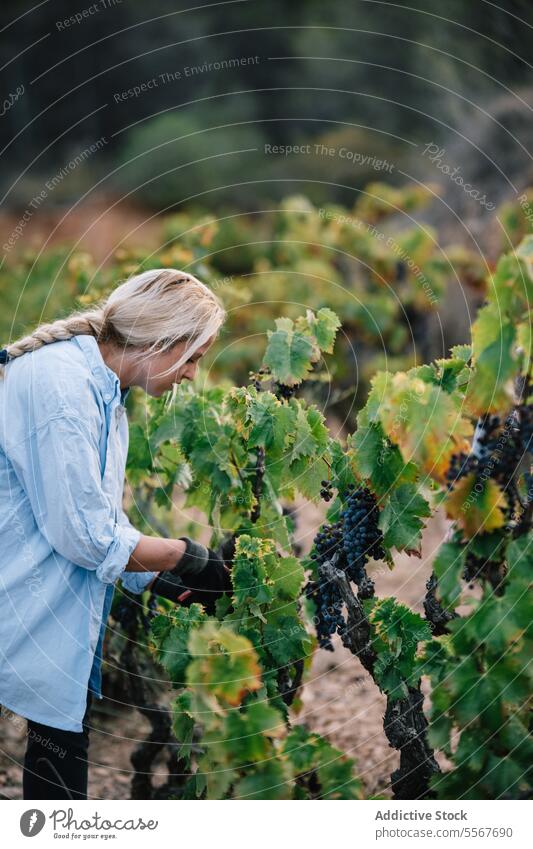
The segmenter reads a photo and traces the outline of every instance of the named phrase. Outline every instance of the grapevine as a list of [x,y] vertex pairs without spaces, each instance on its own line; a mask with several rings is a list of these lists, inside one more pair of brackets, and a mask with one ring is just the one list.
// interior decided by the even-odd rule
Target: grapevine
[[[213,546],[224,542],[232,567],[233,594],[230,604],[220,604],[215,619],[190,609],[157,616],[150,627],[154,649],[178,692],[174,710],[174,728],[191,776],[183,792],[198,798],[241,798],[266,798],[283,783],[289,798],[324,798],[333,790],[320,779],[319,759],[309,761],[306,777],[291,765],[285,774],[267,771],[268,753],[288,752],[297,736],[312,733],[294,723],[292,712],[316,645],[331,650],[336,632],[387,698],[383,733],[400,754],[400,765],[390,778],[396,798],[431,798],[457,794],[486,797],[510,787],[514,796],[528,792],[528,772],[514,742],[527,736],[525,706],[530,623],[524,598],[531,564],[531,416],[529,311],[533,293],[528,271],[533,245],[528,239],[516,254],[502,259],[489,285],[489,295],[473,326],[471,344],[454,346],[448,358],[394,373],[376,372],[353,434],[345,442],[331,437],[320,412],[301,392],[281,393],[280,385],[299,389],[332,350],[339,319],[327,308],[292,319],[276,319],[276,329],[269,331],[263,365],[247,386],[209,385],[200,391],[184,386],[172,407],[149,401],[146,432],[136,431],[129,463],[132,475],[143,461],[146,487],[152,487],[162,506],[178,480],[185,491],[185,505],[202,509],[213,529]],[[438,508],[452,525],[433,562],[422,614],[393,599],[375,595],[373,560],[393,566],[396,551],[419,557],[424,523]],[[233,740],[232,705],[238,708],[239,723],[251,723],[259,702],[269,706],[268,727],[280,726],[275,735],[263,731],[260,760],[251,766],[247,753],[207,745],[211,739]],[[328,503],[328,512],[308,558],[296,557],[290,506],[297,496]],[[244,667],[211,676],[196,661],[218,643],[221,658],[226,644],[240,646]],[[459,616],[467,583],[479,584],[481,597]],[[421,686],[426,675],[436,696],[426,713]],[[352,776],[351,793],[360,793],[352,761],[339,759]],[[305,611],[314,601],[316,638],[310,633]],[[453,765],[442,772],[434,753],[438,749]],[[220,688],[225,679],[242,683],[239,693]],[[202,776],[226,773],[224,784],[202,780]],[[328,742],[313,737],[316,758]],[[499,370],[489,365],[496,344]],[[215,712],[204,699],[208,693],[219,705]],[[174,661],[176,640],[181,647],[181,662]],[[473,745],[483,753],[475,760],[469,755]]]

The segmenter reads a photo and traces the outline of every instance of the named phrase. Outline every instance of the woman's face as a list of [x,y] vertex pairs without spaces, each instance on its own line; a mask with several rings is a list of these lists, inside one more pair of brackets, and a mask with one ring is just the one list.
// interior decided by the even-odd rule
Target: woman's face
[[215,337],[213,336],[197,349],[185,363],[165,376],[160,374],[173,366],[181,357],[187,348],[188,342],[180,342],[167,351],[146,359],[140,366],[136,384],[141,386],[149,394],[157,398],[166,391],[171,390],[174,384],[179,384],[184,379],[193,380],[196,375],[199,360],[212,345]]

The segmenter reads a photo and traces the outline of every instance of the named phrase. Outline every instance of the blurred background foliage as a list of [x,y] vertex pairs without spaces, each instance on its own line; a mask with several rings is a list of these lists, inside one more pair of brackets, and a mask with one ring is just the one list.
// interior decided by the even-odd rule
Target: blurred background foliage
[[[0,179],[3,185],[0,333],[4,344],[38,323],[95,300],[130,274],[148,267],[178,267],[191,271],[216,289],[229,311],[223,342],[208,362],[213,379],[228,373],[240,382],[258,362],[257,345],[276,316],[328,305],[342,318],[344,335],[329,366],[334,392],[322,373],[316,380],[326,402],[349,411],[356,406],[376,368],[404,368],[447,353],[450,346],[465,340],[495,258],[528,231],[532,217],[519,197],[533,181],[530,151],[533,143],[531,67],[527,60],[533,16],[529,0],[511,0],[501,7],[484,0],[412,3],[381,0],[336,0],[328,5],[311,0],[228,0],[215,4],[153,0],[149,5],[133,0],[45,0],[30,10],[25,2],[6,0],[2,5],[4,86]],[[45,227],[40,243],[32,234],[38,221]],[[475,191],[471,194],[453,178],[456,173]]]
[[[334,203],[317,208],[306,195],[289,196],[267,212],[221,211],[218,216],[194,208],[160,217],[159,249],[150,252],[142,247],[120,247],[103,267],[86,251],[73,251],[70,244],[43,252],[25,251],[5,262],[0,272],[0,290],[5,308],[0,315],[0,332],[4,339],[17,337],[40,322],[98,302],[119,282],[144,269],[173,267],[192,272],[219,293],[229,314],[218,345],[204,358],[211,382],[229,377],[244,384],[263,356],[266,332],[280,314],[296,318],[307,306],[315,311],[326,305],[340,315],[343,327],[334,354],[318,367],[314,378],[307,381],[313,397],[353,423],[353,416],[366,396],[369,380],[377,369],[402,370],[448,353],[451,345],[463,341],[461,320],[457,313],[457,291],[463,293],[466,320],[469,301],[475,306],[483,303],[491,262],[458,244],[442,245],[436,229],[416,221],[415,215],[435,200],[432,188],[409,184],[398,190],[380,182],[367,186],[351,209]],[[507,237],[514,245],[532,227],[521,205],[508,203],[499,212],[506,222]],[[450,309],[450,288],[456,292]],[[406,227],[406,214],[413,223]]]

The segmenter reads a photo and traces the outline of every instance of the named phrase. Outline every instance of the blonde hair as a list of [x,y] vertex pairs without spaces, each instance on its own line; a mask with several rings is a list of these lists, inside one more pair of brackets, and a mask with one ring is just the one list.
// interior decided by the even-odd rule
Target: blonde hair
[[37,327],[32,333],[6,346],[9,360],[57,341],[67,340],[77,335],[91,335],[101,342],[112,342],[119,347],[139,349],[139,358],[166,351],[179,342],[189,342],[178,362],[161,374],[165,376],[185,363],[191,355],[218,331],[225,318],[225,311],[218,297],[205,285],[192,275],[175,269],[153,269],[133,276],[115,288],[104,302],[89,310],[75,312],[65,318]]

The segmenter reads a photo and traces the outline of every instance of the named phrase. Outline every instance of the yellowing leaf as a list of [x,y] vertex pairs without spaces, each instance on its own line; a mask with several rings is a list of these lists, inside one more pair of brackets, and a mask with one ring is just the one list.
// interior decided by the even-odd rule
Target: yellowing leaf
[[448,517],[456,520],[457,524],[463,528],[468,537],[472,537],[481,532],[486,533],[503,526],[505,522],[505,516],[503,510],[506,506],[507,502],[505,495],[494,480],[489,479],[484,481],[477,480],[475,474],[470,474],[458,482],[446,502],[446,512]]
[[473,429],[470,421],[462,417],[461,398],[455,395],[451,395],[435,384],[427,383],[419,378],[406,373],[397,373],[389,380],[380,400],[379,414],[384,430],[391,442],[398,445],[406,462],[413,461],[435,480],[444,481],[452,454],[468,450],[469,440]]
[[223,705],[238,706],[247,693],[257,690],[261,687],[261,671],[256,653],[251,643],[246,637],[236,634],[228,628],[220,627],[219,623],[209,622],[191,633],[188,646],[189,652],[195,658],[187,669],[187,684],[193,689],[197,688],[203,698],[214,697]]

